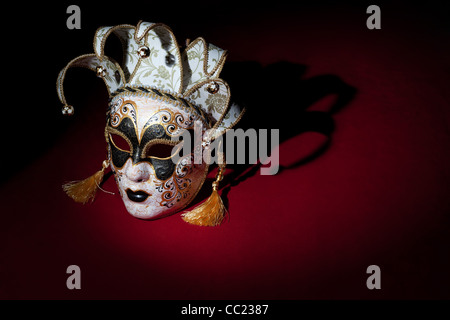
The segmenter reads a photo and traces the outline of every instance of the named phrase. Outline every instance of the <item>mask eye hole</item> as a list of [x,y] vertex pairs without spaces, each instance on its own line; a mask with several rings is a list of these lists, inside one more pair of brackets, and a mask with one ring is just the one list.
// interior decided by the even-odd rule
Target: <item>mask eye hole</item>
[[131,153],[131,148],[127,140],[125,139],[121,136],[117,134],[111,133],[109,133],[109,137],[111,142],[114,146],[122,151],[126,152]]
[[170,158],[178,152],[178,146],[171,145],[162,143],[156,143],[151,145],[147,148],[147,149],[145,153],[145,157],[150,157],[162,159],[166,159]]

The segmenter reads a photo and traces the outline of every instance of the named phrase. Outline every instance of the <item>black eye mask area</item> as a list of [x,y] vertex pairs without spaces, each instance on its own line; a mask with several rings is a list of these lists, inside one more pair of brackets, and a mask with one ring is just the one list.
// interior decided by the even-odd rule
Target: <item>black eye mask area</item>
[[176,165],[173,161],[173,157],[182,148],[178,141],[172,141],[163,126],[159,124],[154,124],[146,128],[139,143],[136,135],[136,131],[133,123],[130,118],[126,118],[115,128],[107,126],[106,130],[106,136],[110,149],[112,163],[117,168],[122,168],[130,157],[134,164],[144,161],[150,163],[154,169],[156,177],[160,180],[166,180],[172,176]]

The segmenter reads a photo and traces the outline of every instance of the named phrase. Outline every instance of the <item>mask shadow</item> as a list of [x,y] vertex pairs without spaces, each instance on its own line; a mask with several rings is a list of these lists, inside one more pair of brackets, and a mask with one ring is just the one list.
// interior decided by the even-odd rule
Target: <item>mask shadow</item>
[[[302,166],[313,161],[328,151],[332,145],[332,137],[336,127],[335,120],[333,116],[349,105],[354,98],[357,92],[356,88],[344,82],[338,75],[326,74],[304,78],[308,67],[304,65],[283,61],[263,66],[256,62],[249,61],[245,62],[227,62],[220,76],[230,85],[233,100],[237,103],[246,107],[246,111],[243,117],[234,129],[241,128],[245,131],[249,129],[279,129],[279,145],[274,147],[280,149],[279,164],[277,175],[284,174],[288,171]],[[228,194],[232,188],[244,181],[256,175],[263,166],[259,158],[256,164],[227,164],[227,170],[220,184],[221,196],[225,206],[229,210]],[[208,197],[211,193],[211,186],[215,176],[210,174],[203,187],[188,207],[193,207]],[[297,138],[303,134],[311,132],[322,135],[323,139],[314,146],[309,145],[306,151]],[[283,162],[283,147],[290,148],[288,164]],[[245,149],[248,155],[248,144]],[[214,165],[210,170],[216,170]]]

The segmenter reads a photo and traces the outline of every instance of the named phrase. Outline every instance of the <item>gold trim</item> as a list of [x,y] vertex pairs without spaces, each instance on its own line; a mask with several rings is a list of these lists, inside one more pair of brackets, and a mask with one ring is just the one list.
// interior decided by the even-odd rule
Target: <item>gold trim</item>
[[[118,34],[114,32],[115,30],[120,29],[126,28],[128,29],[132,29],[136,28],[132,25],[128,24],[119,24],[121,25],[111,26],[102,26],[96,29],[94,36],[93,46],[94,52],[94,53],[101,62],[105,56],[104,53],[104,47],[107,39],[110,35],[112,32],[122,41]],[[105,28],[109,28],[107,27],[111,28],[102,36],[100,46],[100,55],[97,55],[96,44],[98,39],[97,34],[99,30]]]
[[[161,101],[166,103],[172,106],[177,107],[187,112],[194,117],[195,120],[201,120],[203,125],[207,128],[211,128],[211,124],[207,122],[208,118],[206,112],[204,115],[197,111],[195,107],[200,110],[201,108],[192,103],[188,97],[181,96],[181,97],[174,93],[165,92],[164,90],[145,86],[140,87],[149,91],[147,92],[143,91],[138,87],[125,87],[119,89],[125,90],[116,94],[114,92],[112,99],[128,96],[141,97],[145,97],[150,98],[157,101]],[[161,96],[151,90],[153,89],[157,91],[162,94]],[[129,91],[125,88],[130,88],[138,92]],[[181,99],[187,102],[189,108],[186,105]],[[175,100],[171,99],[168,95],[172,96]],[[199,111],[204,112],[204,109]]]
[[74,67],[79,67],[87,69],[94,71],[95,69],[94,70],[86,66],[82,65],[77,66],[77,65],[72,66],[72,64],[74,64],[86,58],[90,58],[96,55],[92,54],[84,54],[73,59],[66,64],[66,66],[62,69],[58,75],[56,83],[56,87],[58,95],[59,98],[62,104],[66,105],[68,104],[65,97],[64,92],[63,84],[65,79],[65,76],[69,68]]
[[[212,82],[219,82],[219,83],[224,85],[227,90],[227,95],[226,106],[224,110],[219,118],[211,129],[215,129],[219,126],[230,107],[231,93],[230,87],[229,87],[228,83],[223,80],[219,78],[215,78],[213,79],[209,79],[199,83],[194,86],[188,90],[185,94],[185,96],[187,96],[191,95],[195,92],[202,88],[203,86],[207,85]],[[212,94],[211,94],[205,90],[208,95],[214,95]]]
[[[85,60],[99,58],[94,54],[85,54],[77,57],[73,59],[62,69],[58,75],[56,83],[56,88],[58,95],[59,99],[64,106],[68,104],[64,94],[64,82],[66,74],[69,69],[73,67],[77,67],[87,69],[96,72],[96,68],[103,65],[100,65],[104,61],[100,61],[100,64],[93,61],[82,61]],[[122,69],[118,63],[114,59],[107,56],[103,56],[114,65],[120,76],[122,85],[126,84],[124,74]],[[108,94],[111,95],[111,90],[105,77],[101,77],[101,78],[105,84]],[[92,64],[92,66],[88,65]]]
[[[136,42],[142,45],[142,39],[145,39],[143,44],[150,48],[148,41],[148,33],[156,28],[162,28],[169,32],[174,47],[175,53],[177,57],[177,64],[176,64],[179,68],[179,76],[180,82],[178,86],[177,90],[174,91],[181,95],[183,88],[183,78],[184,72],[182,64],[182,59],[181,54],[177,40],[171,28],[166,25],[162,23],[155,23],[150,26],[144,31],[143,35],[136,39],[136,34],[137,26],[135,27],[134,38]],[[128,84],[129,83],[133,82],[133,79],[139,67],[142,60],[140,57],[135,67],[128,80]],[[139,27],[140,25],[143,21],[139,21],[138,23]]]
[[[180,112],[179,111],[175,112],[174,112],[169,109],[160,109],[150,117],[144,125],[140,134],[139,141],[141,141],[143,135],[146,131],[147,125],[149,120],[158,114],[158,113],[165,112],[169,113],[171,117],[171,121],[169,122],[158,122],[155,124],[160,124],[165,130],[168,136],[172,137],[176,137],[176,135],[175,135],[170,132],[169,133],[168,127],[171,125],[176,126],[174,127],[178,129],[180,128],[184,130],[186,130],[193,129],[195,125],[194,121],[193,121],[191,126],[184,128],[179,125],[176,120],[177,116],[180,115],[184,121],[185,116]],[[189,113],[188,116],[190,116]]]
[[113,145],[120,150],[127,153],[132,154],[134,153],[134,149],[133,145],[128,137],[122,132],[112,127],[108,126],[107,125],[106,130],[108,134],[108,139],[110,139],[110,134],[115,134],[120,136],[126,140],[129,145],[130,149],[130,151],[127,151],[120,148],[116,145],[112,139],[106,141],[112,142]]
[[223,135],[228,131],[234,127],[242,118],[245,113],[246,109],[245,107],[242,107],[241,111],[239,115],[234,122],[233,122],[228,126],[222,130],[221,131],[217,130],[213,131],[215,132],[219,132],[220,133],[216,136],[215,134],[214,137],[209,141],[213,141],[219,137]]
[[[156,139],[148,142],[143,149],[141,153],[141,158],[148,158],[162,160],[168,160],[172,158],[179,152],[182,147],[183,142],[171,141],[166,140],[162,139]],[[179,144],[181,145],[176,149],[177,150],[168,157],[162,158],[154,156],[148,156],[144,157],[151,146],[155,145],[156,144],[161,144],[171,146],[176,146]],[[155,141],[157,140],[163,140],[161,141]]]
[[[121,151],[131,154],[135,153],[133,145],[128,137],[124,133],[113,127],[107,125],[105,128],[105,137],[107,143],[111,142],[115,147]],[[154,158],[162,160],[167,160],[175,155],[175,154],[169,157],[165,158],[161,158],[152,156],[146,157],[144,155],[152,145],[157,144],[163,144],[171,146],[175,146],[182,143],[182,141],[175,141],[164,139],[159,138],[148,141],[144,146],[139,154],[140,158]],[[129,145],[131,151],[127,151],[120,148],[115,144],[113,139],[110,136],[110,134],[116,134],[124,138]],[[177,151],[182,148],[181,147]]]
[[199,37],[189,43],[189,45],[184,49],[183,53],[185,52],[187,55],[187,52],[199,42],[201,42],[203,46],[203,68],[202,68],[205,75],[205,77],[209,79],[219,68],[220,66],[220,69],[219,74],[222,69],[225,61],[228,55],[228,51],[224,49],[220,48],[216,46],[218,48],[223,51],[219,59],[219,60],[211,71],[212,72],[207,72],[208,66],[208,56],[209,58],[208,44],[204,38],[203,37]]
[[[109,57],[104,54],[104,48],[107,40],[112,32],[118,37],[122,44],[123,54],[126,55],[127,51],[124,37],[118,33],[118,29],[129,29],[133,33],[133,37],[137,44],[142,44],[142,39],[144,39],[144,44],[148,46],[148,33],[152,30],[161,28],[168,32],[173,43],[173,50],[177,58],[177,66],[179,69],[179,85],[175,92],[185,98],[194,91],[194,88],[199,88],[204,83],[210,82],[212,79],[220,81],[226,85],[228,89],[228,102],[229,100],[229,88],[225,81],[217,77],[223,67],[228,54],[227,50],[217,47],[220,54],[219,60],[214,66],[210,72],[208,72],[209,45],[204,38],[199,37],[193,41],[181,52],[176,37],[171,28],[162,23],[153,23],[144,29],[142,34],[137,37],[137,32],[144,21],[140,20],[136,26],[128,24],[121,24],[114,26],[102,26],[96,29],[94,36],[93,44],[94,53],[81,56],[74,59],[62,70],[62,75],[58,77],[57,84],[57,90],[61,101],[65,106],[67,103],[63,91],[63,83],[67,69],[71,67],[72,64],[85,57],[96,57],[101,63],[106,59],[113,63],[115,68],[119,73],[122,86],[118,88],[124,88],[127,84],[132,83],[137,71],[140,67],[141,59],[139,58],[128,78],[124,74],[123,66],[119,65],[114,59]],[[194,46],[201,41],[203,48],[203,64],[202,68],[206,79],[192,87],[183,93],[185,89],[183,85],[184,79],[183,56]],[[220,123],[229,108],[228,104],[223,113],[217,121]],[[98,36],[99,31],[105,28],[109,28],[102,36]],[[110,96],[111,96],[111,90],[107,81],[103,78]],[[216,77],[211,78],[216,73]]]

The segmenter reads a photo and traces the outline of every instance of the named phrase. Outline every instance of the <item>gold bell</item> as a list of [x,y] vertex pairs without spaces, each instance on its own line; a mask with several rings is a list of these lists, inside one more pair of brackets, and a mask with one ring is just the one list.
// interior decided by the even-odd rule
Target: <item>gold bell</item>
[[142,58],[147,58],[150,54],[150,49],[146,46],[140,46],[142,47],[138,48],[137,52],[141,59]]
[[106,75],[106,71],[104,67],[102,66],[97,66],[96,69],[96,73],[97,77],[102,78]]
[[213,81],[209,83],[206,89],[207,89],[207,90],[210,94],[214,94],[218,92],[219,90],[219,84],[217,82]]
[[62,114],[68,116],[72,116],[74,114],[74,110],[73,106],[69,105],[64,105],[62,109]]

